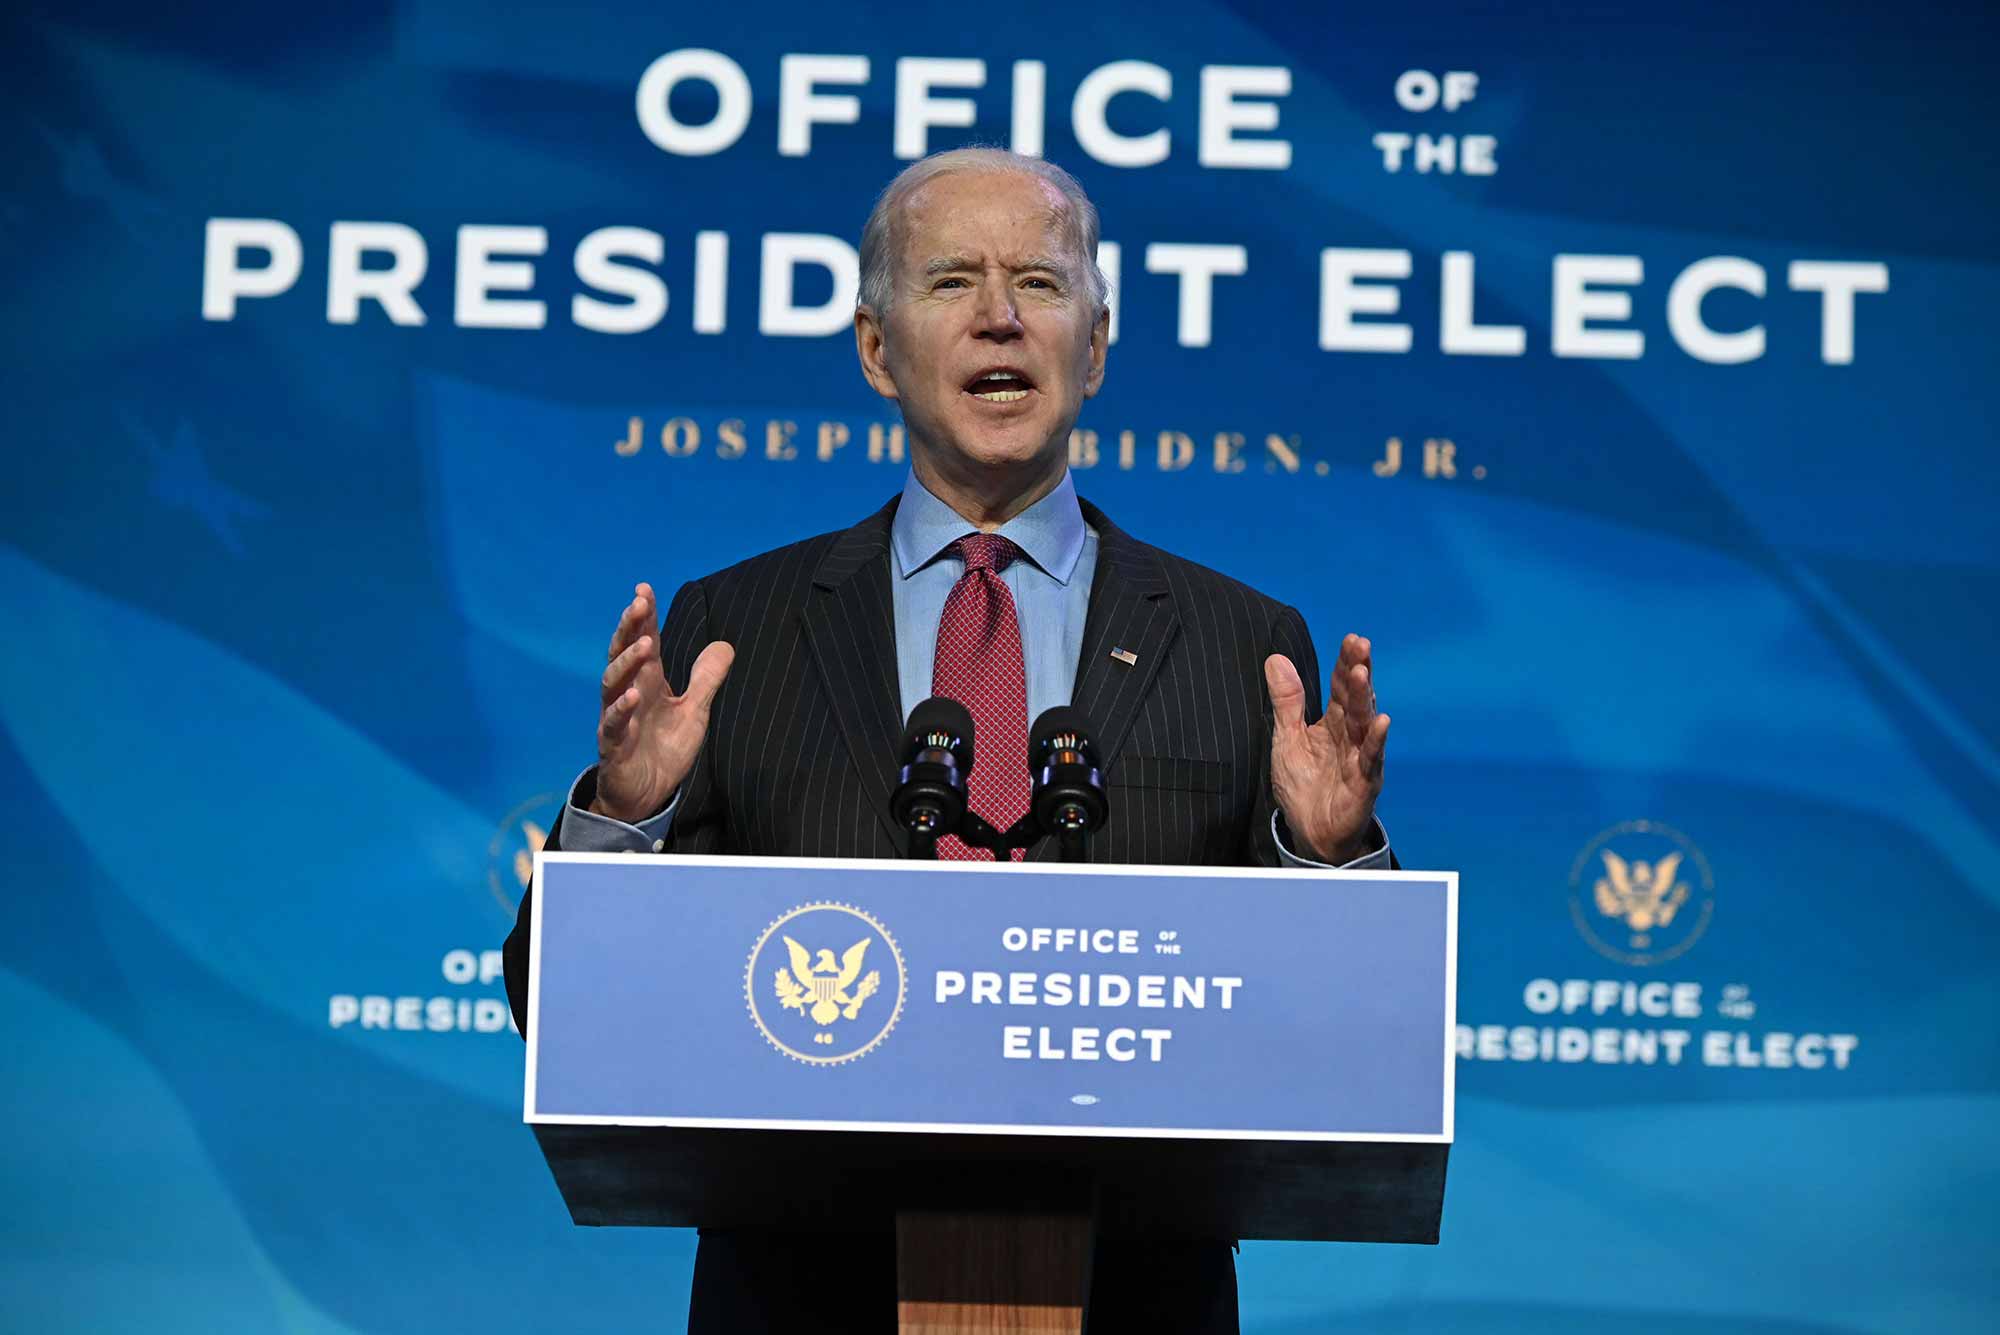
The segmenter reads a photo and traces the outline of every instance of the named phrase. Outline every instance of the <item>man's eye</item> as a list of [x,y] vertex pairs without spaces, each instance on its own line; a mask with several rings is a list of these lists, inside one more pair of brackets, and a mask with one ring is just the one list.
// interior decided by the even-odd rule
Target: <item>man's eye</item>
[[939,281],[935,287],[942,288],[951,284],[956,284],[963,285],[965,280],[958,278],[946,278]]
[[1038,284],[1052,289],[1056,286],[1052,281],[1046,278],[1038,277],[1030,277],[1024,281],[1031,284]]

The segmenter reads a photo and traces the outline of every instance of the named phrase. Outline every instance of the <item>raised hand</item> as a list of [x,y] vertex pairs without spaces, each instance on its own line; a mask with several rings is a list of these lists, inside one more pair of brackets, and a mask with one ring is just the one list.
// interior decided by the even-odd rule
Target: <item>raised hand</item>
[[1284,655],[1271,655],[1265,662],[1266,680],[1274,712],[1271,764],[1274,797],[1299,847],[1293,850],[1302,856],[1338,865],[1368,852],[1375,801],[1382,787],[1386,739],[1391,719],[1376,712],[1369,640],[1351,633],[1345,637],[1330,680],[1327,710],[1318,722],[1308,727],[1304,721],[1304,686],[1295,665]]
[[592,812],[632,823],[660,813],[690,772],[703,741],[713,700],[734,661],[734,648],[726,642],[712,642],[696,657],[685,692],[675,695],[665,679],[656,628],[660,622],[652,586],[640,582],[611,639],[601,686],[601,713],[597,733],[599,764]]

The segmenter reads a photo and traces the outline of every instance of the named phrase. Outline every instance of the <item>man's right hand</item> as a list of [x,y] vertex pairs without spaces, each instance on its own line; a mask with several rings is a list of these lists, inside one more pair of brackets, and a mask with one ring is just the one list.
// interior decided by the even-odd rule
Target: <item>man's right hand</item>
[[600,724],[597,733],[599,764],[591,812],[633,824],[662,811],[690,772],[703,741],[713,700],[733,664],[734,648],[721,640],[708,644],[694,662],[685,693],[675,695],[665,679],[657,630],[659,619],[652,586],[640,582],[609,643],[608,666],[602,677]]

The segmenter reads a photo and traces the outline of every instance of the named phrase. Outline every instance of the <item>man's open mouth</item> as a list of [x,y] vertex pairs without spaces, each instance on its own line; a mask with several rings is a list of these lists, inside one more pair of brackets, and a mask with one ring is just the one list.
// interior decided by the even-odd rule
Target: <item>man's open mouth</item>
[[1035,387],[1024,373],[1014,368],[999,368],[986,371],[975,377],[964,386],[965,391],[984,401],[992,403],[1010,403],[1026,399]]

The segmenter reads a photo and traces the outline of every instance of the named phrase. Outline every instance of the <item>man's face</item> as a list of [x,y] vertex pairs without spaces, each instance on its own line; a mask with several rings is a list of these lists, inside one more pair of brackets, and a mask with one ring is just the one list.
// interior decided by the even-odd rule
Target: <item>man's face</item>
[[1096,309],[1085,268],[1094,259],[1078,254],[1064,198],[1055,188],[1029,175],[963,172],[935,178],[909,198],[897,223],[896,297],[885,316],[857,314],[857,336],[865,373],[879,393],[899,401],[915,456],[928,455],[931,466],[961,485],[1046,471],[1057,473],[1083,399],[1096,393],[1102,380],[1109,319]]

